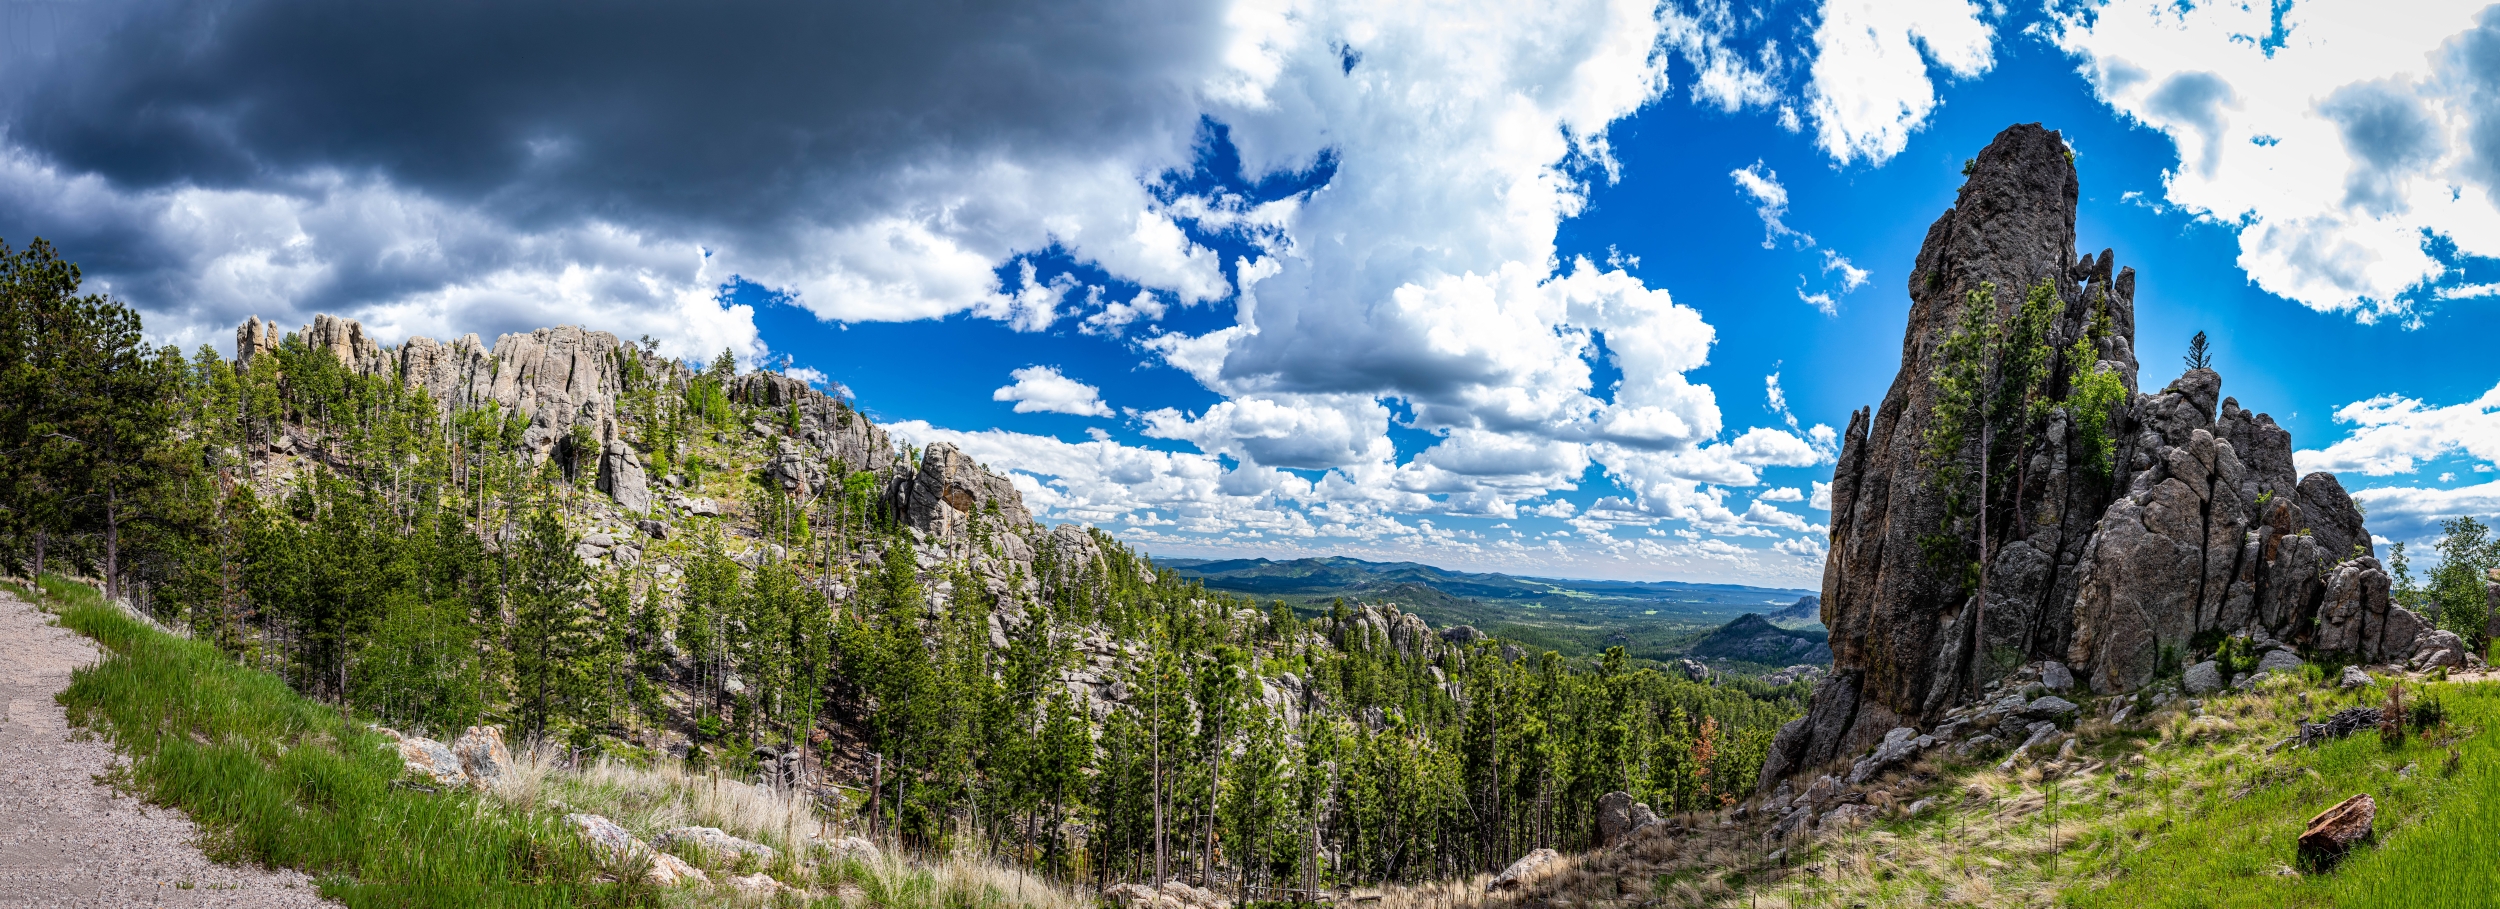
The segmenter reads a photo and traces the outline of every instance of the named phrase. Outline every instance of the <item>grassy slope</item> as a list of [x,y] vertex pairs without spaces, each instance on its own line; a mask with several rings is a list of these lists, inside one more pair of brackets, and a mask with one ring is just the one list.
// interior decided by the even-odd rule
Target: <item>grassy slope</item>
[[[1895,906],[2080,907],[2115,909],[2183,907],[2500,907],[2500,715],[2500,672],[2435,684],[2406,678],[2407,702],[2426,692],[2447,707],[2448,721],[2388,748],[2373,731],[2316,749],[2267,750],[2304,721],[2353,705],[2384,703],[2386,683],[2350,693],[2323,686],[2314,666],[2303,677],[2273,676],[2253,691],[2205,700],[2201,717],[2184,699],[2122,727],[2095,719],[2076,727],[2078,750],[2000,770],[1993,760],[1963,761],[1938,753],[1865,789],[1868,803],[1885,807],[1877,822],[1776,843],[1763,838],[1772,816],[1685,815],[1620,847],[1567,857],[1516,897],[1484,897],[1427,887],[1391,888],[1383,909],[1438,909],[1471,899],[1493,906],[1598,906],[1870,909]],[[2377,840],[2324,876],[2295,873],[2295,838],[2311,816],[2357,792],[2378,800]],[[1922,798],[1936,799],[1924,815],[1906,818],[1900,807]]]
[[[2486,733],[2500,723],[2500,682],[2423,685],[2449,709],[2449,723],[2390,748],[2369,732],[2316,750],[2293,748],[2268,756],[2265,748],[2289,733],[2292,722],[2358,703],[2380,703],[2385,687],[2341,694],[2310,679],[2278,678],[2256,693],[2221,696],[2206,703],[2206,718],[2175,708],[2129,729],[2086,723],[2082,753],[2065,768],[1924,767],[1940,781],[1905,795],[1938,795],[1943,808],[1918,819],[1886,821],[1797,851],[1784,877],[1735,901],[1735,906],[2034,905],[2144,909],[2151,907],[2500,906],[2500,868],[2491,858],[2500,841],[2500,749]],[[2294,873],[2296,837],[2309,817],[2355,793],[2370,793],[2378,803],[2378,845],[2360,851],[2331,875]],[[2460,758],[2455,771],[2445,768],[2452,747]]]
[[99,642],[107,656],[95,666],[78,670],[61,699],[73,723],[105,735],[131,762],[117,782],[153,803],[182,809],[201,827],[207,853],[216,860],[301,869],[319,878],[324,895],[355,907],[612,905],[638,902],[638,893],[594,881],[605,869],[554,816],[495,810],[469,794],[430,795],[393,785],[403,768],[377,735],[328,708],[301,698],[272,676],[236,665],[207,645],[166,635],[107,605],[84,585],[46,580],[46,602],[65,626]]
[[[817,906],[1078,909],[1090,900],[1062,886],[980,862],[949,860],[923,865],[894,860],[803,862],[809,833],[826,833],[807,800],[664,767],[653,770],[608,762],[580,771],[556,768],[551,754],[523,751],[511,777],[492,794],[430,794],[398,785],[404,768],[378,735],[324,705],[305,700],[272,675],[236,665],[206,645],[171,636],[105,604],[90,586],[48,579],[43,603],[68,627],[103,644],[106,658],[77,672],[61,697],[73,722],[107,736],[132,764],[114,781],[156,804],[182,809],[202,828],[206,851],[216,860],[300,869],[319,878],[324,895],[353,907],[715,906],[723,894],[695,889],[661,892],[640,883],[640,868],[601,862],[560,819],[572,810],[604,814],[646,838],[672,825],[710,826],[778,847],[777,861],[763,867],[727,856],[679,853],[723,880],[728,874],[764,871],[787,884],[812,890]],[[784,894],[775,904],[798,905],[797,894]]]

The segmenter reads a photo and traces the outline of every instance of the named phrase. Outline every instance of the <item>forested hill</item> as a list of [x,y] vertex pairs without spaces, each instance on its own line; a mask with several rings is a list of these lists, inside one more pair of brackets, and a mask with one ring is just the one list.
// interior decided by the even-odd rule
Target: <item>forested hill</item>
[[818,792],[836,819],[926,850],[973,849],[1088,884],[1179,875],[1234,894],[1265,880],[1341,884],[1494,870],[1537,848],[1588,844],[1601,794],[1620,789],[1662,810],[1723,804],[1751,781],[1774,730],[1801,710],[1806,685],[1706,684],[1632,667],[1619,651],[1584,661],[1453,628],[1360,598],[1310,619],[1183,580],[1098,530],[1035,524],[1012,485],[949,446],[902,447],[850,405],[781,375],[740,370],[730,355],[696,366],[585,327],[381,346],[355,322],[325,317],[291,332],[256,320],[238,330],[235,351],[151,348],[129,309],[79,290],[75,271],[42,245],[6,254],[10,287],[1,316],[0,543],[11,567],[90,574],[160,620],[366,720],[437,737],[478,722],[628,761],[685,763]]
[[1686,655],[1697,637],[1734,617],[1769,610],[1798,599],[1805,591],[1720,584],[1555,579],[1459,572],[1412,562],[1383,563],[1343,557],[1286,559],[1160,559],[1156,561],[1213,590],[1287,602],[1309,614],[1325,611],[1336,599],[1394,603],[1437,625],[1470,625],[1491,634],[1576,657],[1593,656],[1620,645],[1635,661],[1652,666]]

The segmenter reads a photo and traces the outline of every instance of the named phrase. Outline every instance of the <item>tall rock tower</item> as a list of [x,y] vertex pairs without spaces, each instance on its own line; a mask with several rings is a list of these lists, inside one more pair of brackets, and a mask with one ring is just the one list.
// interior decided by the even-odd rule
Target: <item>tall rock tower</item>
[[[1900,369],[1879,407],[1853,414],[1833,477],[1830,548],[1821,600],[1836,670],[1814,693],[1808,715],[1780,731],[1761,777],[1766,788],[1788,774],[1864,750],[1897,726],[1921,727],[2028,662],[2062,660],[2099,694],[2142,687],[2228,634],[2245,634],[2312,651],[2346,651],[2372,660],[2407,653],[2422,623],[2387,601],[2388,585],[2358,511],[2330,473],[2295,480],[2288,432],[2220,396],[2221,376],[2199,365],[2151,393],[2140,392],[2134,333],[2135,272],[2074,251],[2078,178],[2062,136],[2033,123],[2007,127],[1977,156],[1954,205],[1929,227],[1907,287],[1911,301]],[[2082,387],[2095,375],[2106,393],[2096,409]],[[1973,319],[1973,307],[1993,307],[1993,318]]]

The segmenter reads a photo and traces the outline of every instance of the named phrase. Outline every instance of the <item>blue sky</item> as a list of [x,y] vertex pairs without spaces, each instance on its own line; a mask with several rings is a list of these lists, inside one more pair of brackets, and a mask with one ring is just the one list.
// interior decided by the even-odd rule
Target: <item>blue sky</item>
[[[952,441],[1018,481],[1046,520],[1097,523],[1162,556],[1353,554],[1519,573],[1814,585],[1820,576],[1833,431],[1882,396],[1898,365],[1908,266],[1928,225],[1952,201],[1962,163],[2009,123],[2037,121],[2065,133],[2082,176],[2081,244],[2138,270],[2138,348],[2149,383],[2170,376],[2190,334],[2210,332],[2227,393],[2291,429],[2303,469],[2336,469],[2384,539],[2425,542],[2443,516],[2500,514],[2500,372],[2482,352],[2500,326],[2500,16],[2473,5],[2061,3],[2043,9],[1958,2],[1431,4],[1056,4],[1018,13],[731,4],[704,20],[525,3],[508,18],[390,3],[359,14],[288,0],[98,6],[10,63],[0,237],[53,236],[170,342],[224,342],[244,316],[354,315],[389,340],[585,323],[695,357],[722,350],[841,389],[915,442]],[[542,61],[479,55],[502,41],[551,47]],[[83,42],[173,50],[100,63]]]

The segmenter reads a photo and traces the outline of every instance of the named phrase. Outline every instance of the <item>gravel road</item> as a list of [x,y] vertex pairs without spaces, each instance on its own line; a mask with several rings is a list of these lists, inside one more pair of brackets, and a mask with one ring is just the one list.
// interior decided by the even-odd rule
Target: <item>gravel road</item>
[[207,860],[196,846],[197,828],[179,811],[146,805],[94,781],[119,759],[101,740],[74,741],[55,695],[68,685],[72,668],[92,663],[99,653],[91,641],[50,623],[50,616],[0,590],[0,907],[306,907],[332,905],[319,899],[310,879],[298,872],[222,865]]

